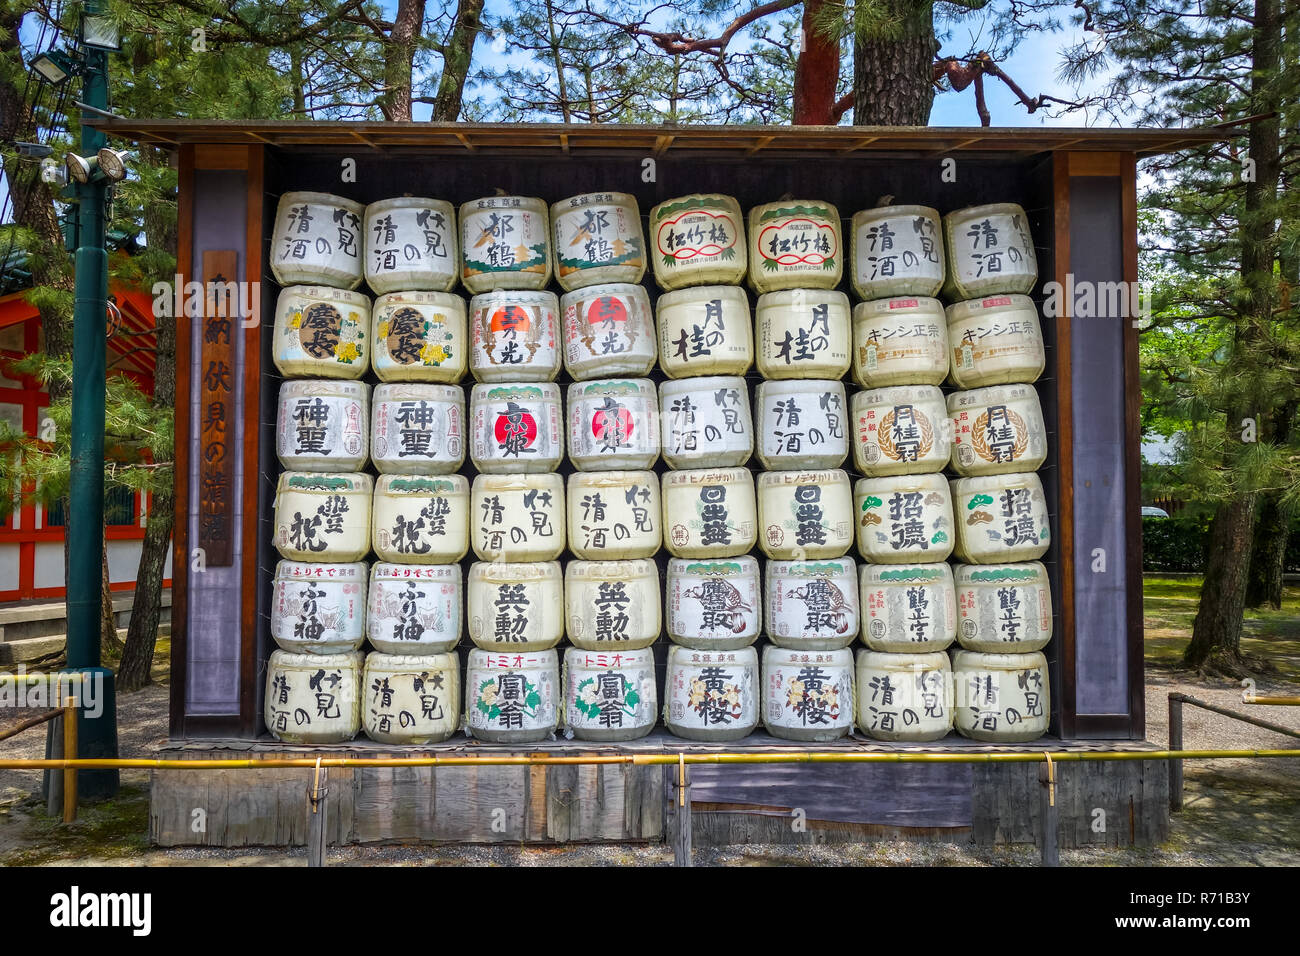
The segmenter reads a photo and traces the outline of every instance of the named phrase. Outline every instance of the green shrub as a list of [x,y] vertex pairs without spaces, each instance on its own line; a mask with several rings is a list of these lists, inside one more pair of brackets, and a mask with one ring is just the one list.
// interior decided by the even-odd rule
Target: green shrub
[[1142,522],[1143,556],[1143,570],[1149,572],[1186,572],[1203,573],[1208,542],[1208,528],[1203,522],[1172,518],[1143,517]]

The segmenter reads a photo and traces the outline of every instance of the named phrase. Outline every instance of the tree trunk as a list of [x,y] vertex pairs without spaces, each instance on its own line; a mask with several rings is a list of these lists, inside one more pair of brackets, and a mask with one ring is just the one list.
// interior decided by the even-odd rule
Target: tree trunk
[[1209,531],[1210,545],[1198,612],[1194,620],[1192,638],[1184,654],[1183,663],[1202,672],[1238,678],[1246,669],[1240,655],[1240,637],[1247,574],[1256,506],[1256,495],[1252,493],[1221,504],[1217,509]]
[[388,121],[410,121],[412,117],[412,79],[415,48],[424,24],[425,0],[399,0],[397,12],[385,46],[384,76],[386,89],[379,103]]
[[459,0],[455,22],[444,49],[444,63],[440,82],[431,117],[433,121],[453,122],[458,119],[462,107],[464,90],[472,61],[474,45],[481,29],[481,19],[485,0]]
[[101,654],[104,660],[118,656],[124,646],[117,636],[117,628],[112,603],[106,544],[106,540],[102,549],[100,633]]
[[939,48],[934,29],[932,10],[930,4],[915,4],[907,0],[884,0],[883,4],[893,16],[890,25],[865,27],[854,39],[854,125],[867,126],[927,125],[935,94],[933,75],[935,58]]
[[1284,565],[1292,512],[1281,505],[1279,492],[1270,492],[1261,496],[1252,550],[1244,606],[1248,608],[1268,607],[1275,610],[1281,610]]
[[825,0],[805,0],[803,8],[800,51],[795,65],[792,125],[836,125],[832,115],[840,65],[839,42],[834,36],[828,36],[817,28],[817,19]]

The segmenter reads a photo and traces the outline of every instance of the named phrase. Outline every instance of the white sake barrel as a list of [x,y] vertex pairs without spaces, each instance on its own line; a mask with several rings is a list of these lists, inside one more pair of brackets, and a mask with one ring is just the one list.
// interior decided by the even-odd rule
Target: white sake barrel
[[946,404],[954,435],[951,458],[951,468],[963,477],[1015,472],[1037,471],[1047,459],[1047,445],[1045,424],[1038,393],[1031,384],[1013,384],[949,393]]
[[462,284],[473,295],[497,289],[516,289],[539,290],[546,287],[552,275],[552,256],[550,244],[550,228],[547,204],[542,199],[514,196],[493,196],[462,203],[459,212]]
[[662,544],[659,478],[653,471],[613,471],[609,472],[575,472],[568,477],[568,546],[577,558],[595,561],[606,561],[654,557]]
[[854,459],[859,471],[870,477],[941,471],[949,461],[951,445],[951,425],[943,395],[938,387],[930,385],[910,385],[861,390],[854,395],[851,403]]
[[417,565],[376,562],[371,566],[366,615],[366,636],[372,646],[381,653],[400,655],[431,655],[452,651],[460,641],[462,628],[463,576],[459,565]]
[[537,742],[553,736],[559,721],[562,690],[559,672],[557,651],[552,650],[499,652],[475,648],[469,651],[465,682],[466,714],[465,729],[469,735],[479,740],[501,743],[520,743]]
[[553,473],[494,475],[481,474],[475,477],[471,493],[471,525],[470,540],[475,554],[483,561],[531,562],[556,560],[564,550],[566,542],[564,482],[560,475]]
[[863,564],[860,573],[860,589],[862,612],[862,642],[873,650],[897,654],[929,653],[947,649],[955,638],[957,627],[956,595],[951,568],[946,562],[926,564]]
[[752,207],[748,215],[748,276],[751,287],[758,293],[787,289],[834,289],[840,282],[843,264],[843,247],[839,212],[831,203],[812,200],[787,200]]
[[854,488],[859,552],[868,563],[887,564],[904,564],[937,562],[946,560],[954,548],[953,503],[948,481],[942,474],[924,474],[859,479]]
[[499,651],[537,651],[554,647],[563,637],[565,612],[562,570],[559,561],[525,563],[477,562],[472,565],[468,576],[467,601],[470,639],[479,647]]
[[462,475],[425,476],[384,474],[375,483],[372,518],[373,548],[380,561],[411,564],[444,565],[458,562],[468,552],[470,509],[468,480]]
[[754,482],[748,468],[695,469],[665,472],[661,477],[661,492],[664,544],[674,556],[687,558],[720,558],[744,555],[754,546],[757,534],[757,515]]
[[765,630],[768,637],[777,646],[799,650],[832,650],[849,646],[858,635],[860,614],[855,564],[851,556],[815,561],[770,561],[766,563],[764,588]]
[[702,286],[663,293],[656,302],[659,348],[659,363],[666,376],[673,379],[710,375],[743,375],[754,362],[753,328],[748,298],[744,290],[735,286]]
[[469,346],[465,300],[459,295],[444,292],[406,291],[382,295],[375,300],[372,318],[373,364],[376,376],[383,382],[413,382],[458,383],[467,371]]
[[946,311],[951,358],[950,381],[959,388],[966,389],[1012,382],[1031,383],[1037,380],[1045,368],[1045,354],[1038,312],[1033,300],[1024,295],[1003,295],[954,303]]
[[658,398],[654,384],[650,379],[612,379],[589,382],[575,382],[568,387],[567,397],[569,457],[576,468],[584,470],[650,469],[659,458]]
[[1022,654],[1040,650],[1047,646],[1052,636],[1052,604],[1049,578],[1044,564],[1036,562],[995,565],[956,565],[953,570],[956,589],[959,619],[957,638],[964,649],[982,652]]
[[379,743],[418,745],[442,742],[451,737],[459,728],[461,699],[459,656],[455,651],[446,653],[421,656],[372,653],[366,656],[363,685],[362,718],[365,735]]
[[755,389],[754,418],[756,433],[756,455],[768,470],[826,469],[840,468],[849,453],[848,420],[849,412],[843,382],[827,380],[760,382]]
[[355,562],[365,557],[370,551],[371,503],[374,481],[369,475],[354,473],[310,473],[285,471],[279,475],[273,509],[275,526],[274,543],[281,556],[289,560],[330,562],[335,564]]
[[531,381],[548,382],[555,379],[561,366],[561,327],[559,299],[548,291],[498,290],[474,296],[470,304],[470,370],[478,382],[514,382]]
[[954,681],[948,653],[941,652],[898,654],[859,649],[857,656],[856,684],[857,724],[861,731],[878,740],[920,742],[938,740],[950,734],[954,721]]
[[282,383],[278,397],[276,431],[276,451],[283,468],[294,471],[359,472],[367,463],[369,415],[368,411],[370,387],[360,381],[328,380],[290,380]]
[[1026,742],[1036,739],[1047,732],[1050,719],[1050,696],[1047,660],[1043,653],[999,654],[961,650],[951,653],[957,699],[955,727],[962,736],[977,740],[998,743]]
[[646,290],[640,285],[614,283],[589,286],[565,294],[560,301],[564,318],[565,366],[571,377],[580,380],[619,375],[644,376],[654,367],[658,352],[653,313]]
[[853,498],[848,474],[838,469],[818,471],[786,471],[761,473],[757,480],[759,531],[759,545],[770,559],[783,561],[842,557],[854,542]]
[[479,471],[487,473],[549,472],[555,470],[564,456],[563,425],[559,386],[549,382],[520,384],[479,384],[472,389],[470,400],[470,459]]
[[762,721],[767,732],[776,738],[812,742],[828,742],[847,735],[851,731],[854,717],[854,658],[850,649],[823,650],[790,649],[769,645],[764,648],[762,659]]
[[855,213],[852,220],[851,247],[852,266],[851,281],[857,296],[867,300],[898,296],[936,296],[942,286],[946,275],[940,217],[936,209],[915,205],[898,205],[872,208]]
[[607,742],[629,741],[644,737],[652,731],[658,718],[658,701],[653,650],[593,650],[570,647],[564,653],[565,725],[576,739]]
[[274,320],[272,354],[275,367],[287,378],[361,379],[369,369],[370,299],[361,293],[321,286],[289,286],[279,293]]
[[940,385],[949,375],[947,320],[943,305],[935,298],[909,297],[881,299],[858,303],[853,312],[854,351],[852,369],[854,380],[861,386],[871,388],[902,384]]
[[652,558],[614,561],[568,561],[565,572],[566,633],[571,643],[586,650],[613,651],[636,650],[649,647],[658,638],[661,628],[661,596],[657,566]]
[[453,385],[401,383],[377,385],[373,394],[371,430],[371,457],[377,470],[384,474],[443,474],[458,471],[466,455],[465,426],[466,415],[463,389]]
[[951,301],[1008,293],[1029,293],[1037,283],[1037,259],[1027,217],[1022,207],[1011,202],[970,207],[945,214],[943,221],[948,275],[942,292]]
[[550,210],[554,241],[556,281],[567,291],[604,283],[641,283],[646,267],[646,247],[637,200],[631,193],[602,192],[574,196],[553,204]]
[[460,266],[454,208],[450,203],[435,199],[405,196],[370,203],[365,209],[366,254],[364,271],[367,284],[377,294],[421,290],[448,292],[456,283]]
[[665,201],[652,208],[649,219],[651,255],[655,281],[661,290],[667,291],[706,285],[737,285],[744,279],[747,269],[747,255],[742,212],[739,204],[733,197],[717,194],[694,194]]
[[671,468],[678,469],[708,466],[734,467],[745,464],[753,453],[754,433],[746,383],[742,377],[719,376],[693,378],[664,382],[659,387],[660,405],[661,443],[664,460]]
[[759,572],[757,560],[747,555],[725,560],[698,560],[675,558],[668,561],[665,593],[666,627],[669,637],[675,644],[704,650],[737,648],[751,645],[759,634],[761,619]]
[[737,740],[749,735],[758,725],[759,674],[757,652],[751,647],[729,650],[703,651],[674,645],[669,649],[666,674],[664,719],[669,732],[683,739],[712,742]]
[[849,370],[852,347],[852,324],[849,300],[844,293],[833,290],[797,289],[767,293],[759,297],[755,310],[756,322],[756,362],[759,373],[766,379],[839,379]]
[[277,563],[272,584],[271,635],[279,647],[293,653],[320,654],[339,654],[358,650],[365,640],[366,606],[366,565],[362,562],[343,564],[322,564],[281,560]]
[[284,650],[276,650],[271,653],[267,666],[264,715],[267,728],[277,740],[291,744],[317,744],[346,742],[354,738],[360,728],[361,688],[363,654],[356,652],[327,655],[290,653]]
[[365,239],[363,228],[364,204],[342,197],[318,192],[292,192],[283,194],[279,200],[270,251],[270,264],[277,283],[284,287],[299,284],[319,284],[340,289],[354,289],[362,282]]
[[1036,473],[1013,473],[1001,475],[955,479],[951,482],[952,500],[957,523],[955,554],[963,561],[974,564],[998,564],[1036,560],[1046,554],[1051,538],[1049,517],[1041,481]]

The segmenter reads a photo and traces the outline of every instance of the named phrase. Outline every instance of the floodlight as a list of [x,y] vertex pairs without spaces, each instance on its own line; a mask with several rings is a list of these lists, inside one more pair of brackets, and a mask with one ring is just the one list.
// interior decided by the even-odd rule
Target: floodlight
[[45,81],[55,86],[61,85],[68,77],[76,71],[76,64],[68,54],[58,50],[49,50],[35,58],[30,65]]
[[125,161],[127,156],[127,151],[117,151],[104,147],[97,152],[98,167],[110,181],[117,182],[123,180],[126,175]]
[[79,41],[82,46],[105,51],[119,51],[121,47],[120,27],[110,16],[83,12],[81,16],[79,35]]
[[90,181],[98,166],[98,157],[85,158],[70,152],[65,156],[65,165],[70,179],[78,183],[84,184]]

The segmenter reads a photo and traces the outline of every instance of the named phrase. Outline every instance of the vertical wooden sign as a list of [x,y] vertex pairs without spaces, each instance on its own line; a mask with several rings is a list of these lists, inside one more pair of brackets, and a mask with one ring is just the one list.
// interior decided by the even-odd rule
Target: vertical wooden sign
[[198,371],[199,419],[198,433],[194,448],[198,456],[198,493],[199,503],[198,544],[204,551],[207,566],[230,566],[232,562],[233,536],[233,502],[238,491],[234,485],[235,446],[242,440],[235,419],[234,383],[235,379],[235,331],[240,328],[238,312],[239,294],[226,294],[226,284],[237,281],[237,254],[234,250],[204,251],[202,259],[202,277],[205,307],[201,325],[201,351]]

